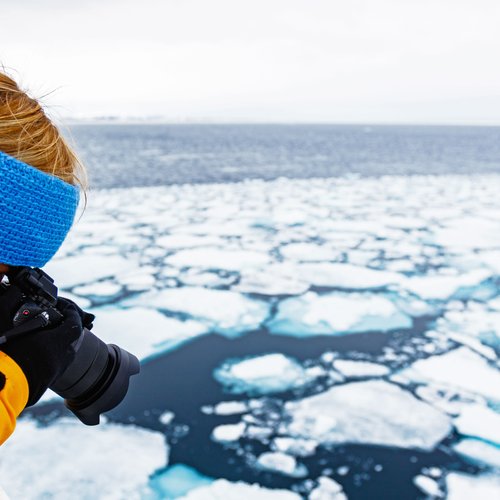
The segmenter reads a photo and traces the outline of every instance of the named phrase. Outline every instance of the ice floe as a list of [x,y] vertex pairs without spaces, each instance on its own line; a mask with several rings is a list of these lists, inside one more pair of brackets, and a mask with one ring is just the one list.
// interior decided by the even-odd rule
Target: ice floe
[[273,489],[265,488],[256,484],[249,484],[242,482],[230,482],[223,479],[218,479],[208,486],[200,487],[192,490],[184,496],[179,498],[179,500],[240,500],[244,499],[261,500],[300,500],[301,496],[293,492],[281,489]]
[[323,476],[318,479],[318,486],[313,489],[310,493],[308,499],[311,500],[347,500],[347,497],[343,490],[342,486],[337,482],[331,478]]
[[500,372],[489,364],[484,358],[465,347],[460,347],[449,352],[414,362],[410,367],[401,372],[400,376],[414,382],[443,384],[486,397],[494,401],[500,401]]
[[298,388],[310,383],[316,378],[310,374],[298,362],[291,358],[278,353],[251,357],[245,359],[238,359],[228,360],[214,371],[214,377],[230,391],[235,394],[245,393],[252,394],[266,394]]
[[306,262],[311,261],[329,261],[338,259],[341,255],[339,251],[331,247],[310,243],[290,243],[292,244],[283,245],[280,249],[281,256],[286,259],[294,260]]
[[454,424],[458,432],[463,435],[487,440],[500,446],[500,414],[483,405],[477,404],[463,405],[458,417],[454,419]]
[[349,289],[371,289],[385,287],[391,284],[397,284],[402,281],[403,277],[396,273],[376,270],[364,267],[349,264],[335,263],[320,263],[314,264],[301,264],[297,266],[297,276],[301,279],[315,286]]
[[301,456],[299,457],[309,456],[314,454],[318,446],[318,442],[312,439],[306,439],[283,437],[278,437],[273,440],[272,445],[273,449],[277,451],[283,452],[295,456]]
[[242,437],[245,431],[245,424],[241,422],[236,424],[227,424],[218,426],[212,430],[212,437],[215,441],[224,442],[231,442],[236,441]]
[[175,417],[175,415],[173,412],[169,411],[166,411],[162,413],[158,419],[160,423],[161,423],[164,425],[168,425],[172,422]]
[[350,378],[363,377],[378,377],[387,375],[391,372],[387,366],[371,362],[359,361],[342,359],[333,360],[333,367],[343,375]]
[[197,236],[185,234],[171,234],[167,235],[161,236],[154,241],[156,245],[164,248],[168,251],[196,247],[220,246],[224,244],[224,240],[218,237],[208,236]]
[[403,284],[405,288],[414,293],[423,299],[430,300],[450,300],[456,294],[463,289],[477,287],[484,281],[491,277],[491,272],[485,269],[479,269],[465,274],[447,275],[440,275],[418,276],[407,279]]
[[187,267],[198,267],[210,269],[238,270],[248,267],[258,267],[270,261],[270,257],[266,254],[252,251],[232,250],[225,250],[217,248],[197,248],[193,249],[180,251],[171,256],[166,259],[166,263],[180,268]]
[[8,441],[2,446],[2,454],[0,462],[0,474],[2,486],[11,498],[35,499],[46,498],[65,500],[69,498],[77,498],[138,499],[149,491],[149,477],[157,469],[165,466],[168,451],[163,434],[132,426],[126,426],[118,424],[102,424],[97,427],[87,427],[75,419],[63,418],[48,426],[40,426],[34,421],[26,419],[18,421],[15,438]]
[[93,331],[99,338],[108,343],[114,343],[130,351],[140,359],[145,359],[152,356],[161,354],[179,345],[189,339],[208,332],[206,325],[194,320],[182,321],[178,319],[168,317],[156,310],[141,307],[123,308],[115,308],[107,307],[92,310],[96,315]]
[[435,243],[448,248],[452,251],[498,248],[500,247],[500,222],[483,218],[470,216],[457,218],[446,223],[444,227],[437,227],[432,230]]
[[439,485],[433,478],[420,474],[414,478],[413,482],[418,489],[423,493],[429,497],[434,498],[441,498],[445,496]]
[[410,393],[390,383],[382,381],[355,382],[331,388],[325,392],[297,401],[288,402],[285,406],[291,419],[290,423],[283,424],[282,433],[295,437],[314,439],[323,444],[361,443],[427,450],[432,450],[451,430],[451,423],[449,418],[429,405],[418,400]]
[[220,415],[227,415],[240,414],[246,412],[248,409],[248,403],[241,401],[225,401],[217,404],[213,409],[213,413]]
[[302,280],[297,277],[297,268],[289,263],[281,263],[267,266],[262,270],[253,270],[243,269],[241,272],[239,283],[231,289],[246,293],[253,293],[273,296],[274,295],[299,295],[307,291],[310,285],[308,282]]
[[215,290],[198,287],[184,287],[150,292],[125,300],[125,304],[147,307],[189,315],[194,319],[204,323],[210,328],[217,332],[229,335],[240,333],[244,331],[258,328],[267,316],[269,311],[269,305],[262,301],[248,298],[238,293],[225,290]]
[[469,461],[480,465],[484,465],[499,469],[500,473],[500,447],[475,439],[464,439],[453,445],[453,450]]
[[137,263],[129,260],[119,255],[108,256],[90,255],[79,255],[61,259],[63,258],[55,259],[47,264],[44,269],[55,281],[58,286],[63,289],[69,289],[76,285],[91,283],[95,281],[124,273],[128,273],[134,270],[138,270]]
[[411,318],[399,310],[391,300],[382,296],[366,293],[353,293],[349,294],[339,293],[334,293],[319,295],[313,292],[309,292],[302,296],[286,299],[280,302],[277,315],[267,324],[272,333],[299,336],[330,334],[356,333],[375,330],[387,332],[391,330],[409,328],[412,324]]
[[492,474],[483,474],[476,476],[463,473],[451,472],[446,476],[446,484],[448,493],[447,500],[472,500],[470,499],[492,500],[498,498],[500,491],[500,476]]
[[264,452],[258,457],[257,457],[255,465],[259,468],[264,470],[271,471],[294,477],[303,477],[307,475],[307,470],[303,464],[299,464],[294,456],[281,452]]
[[104,282],[99,282],[73,288],[73,292],[78,295],[88,296],[103,297],[113,297],[118,295],[122,291],[122,287],[118,284],[111,282],[108,281]]
[[500,348],[500,312],[494,309],[494,300],[490,303],[484,304],[469,302],[466,307],[456,310],[451,309],[446,312],[443,317],[438,320],[438,327],[444,331],[457,333],[463,335],[468,335],[479,340],[483,343],[494,348]]

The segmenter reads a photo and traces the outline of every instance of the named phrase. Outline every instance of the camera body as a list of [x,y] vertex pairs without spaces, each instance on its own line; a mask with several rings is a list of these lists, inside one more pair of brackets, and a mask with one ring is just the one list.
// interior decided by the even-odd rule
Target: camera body
[[[128,390],[130,377],[140,372],[140,364],[136,357],[117,345],[104,343],[87,328],[83,328],[79,337],[73,345],[75,352],[74,360],[49,388],[65,399],[65,404],[85,425],[95,425],[99,423],[100,414],[115,407],[123,400]],[[17,286],[23,293],[24,301],[13,317],[13,328],[0,336],[0,344],[19,335],[34,334],[35,330],[52,325],[56,325],[62,321],[63,315],[56,309],[58,289],[52,278],[39,268],[18,267],[9,272],[9,285],[1,286]]]

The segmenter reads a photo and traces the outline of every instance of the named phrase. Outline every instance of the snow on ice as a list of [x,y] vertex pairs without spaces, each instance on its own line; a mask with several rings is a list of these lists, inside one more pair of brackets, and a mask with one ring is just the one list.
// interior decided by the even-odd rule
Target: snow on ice
[[370,362],[359,361],[343,359],[338,359],[333,361],[333,367],[343,375],[348,378],[365,377],[381,377],[389,374],[390,370],[387,366]]
[[427,383],[437,383],[456,388],[486,397],[493,401],[500,401],[500,372],[479,355],[464,347],[460,347],[444,354],[416,361],[399,375],[414,382]]
[[141,307],[123,308],[122,309],[106,307],[92,310],[96,315],[93,331],[104,341],[108,343],[114,343],[133,353],[140,359],[145,359],[152,356],[159,355],[179,345],[189,339],[207,332],[207,327],[198,321],[190,320],[183,321],[167,317],[158,311]]
[[281,489],[271,489],[262,487],[257,484],[249,484],[242,482],[230,482],[221,478],[209,485],[191,490],[188,494],[178,500],[240,500],[244,499],[261,500],[299,500],[302,498],[299,495],[293,492]]
[[35,421],[26,419],[19,421],[16,430],[15,439],[11,439],[3,445],[0,463],[0,474],[2,486],[11,498],[33,499],[48,498],[64,500],[72,498],[140,499],[142,494],[147,494],[149,477],[157,469],[165,466],[167,450],[163,434],[133,426],[103,423],[97,427],[87,427],[75,419],[63,418],[48,426],[39,426]]
[[185,314],[205,324],[212,329],[218,332],[229,336],[238,334],[244,331],[258,328],[268,315],[269,307],[265,302],[248,298],[238,293],[225,290],[215,290],[199,287],[185,287],[179,288],[165,289],[161,291],[155,291],[143,294],[138,297],[125,300],[125,304],[161,309],[160,310]]
[[291,418],[290,422],[283,425],[283,433],[294,437],[311,438],[323,444],[359,443],[431,450],[451,432],[451,423],[448,417],[429,405],[418,400],[410,393],[390,383],[383,381],[367,381],[350,383],[332,388],[325,392],[297,401],[288,402],[285,406]]
[[252,357],[243,360],[237,359],[228,361],[214,371],[214,377],[230,391],[235,394],[245,393],[252,394],[266,394],[294,389],[310,383],[315,379],[297,361],[278,353]]
[[453,446],[454,451],[469,461],[476,464],[489,466],[500,470],[500,447],[475,439],[463,439]]
[[463,473],[452,472],[447,475],[446,482],[448,493],[447,500],[469,500],[471,499],[492,500],[497,498],[500,491],[500,476],[492,474],[482,474],[478,476],[474,476]]
[[380,295],[355,293],[350,294],[342,293],[334,293],[319,295],[313,292],[309,292],[301,297],[286,299],[280,302],[277,314],[268,324],[272,333],[299,336],[354,333],[377,330],[386,331],[411,327],[412,321],[410,317],[400,311],[391,300]]

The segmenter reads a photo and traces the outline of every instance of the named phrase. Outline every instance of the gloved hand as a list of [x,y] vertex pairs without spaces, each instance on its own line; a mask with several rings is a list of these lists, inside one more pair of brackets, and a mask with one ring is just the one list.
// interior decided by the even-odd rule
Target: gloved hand
[[[28,380],[29,388],[29,398],[27,406],[31,406],[37,402],[46,390],[65,370],[72,362],[75,356],[74,345],[81,334],[83,327],[91,328],[94,316],[81,310],[73,301],[59,297],[56,307],[63,316],[62,322],[54,326],[49,326],[11,339],[5,344],[1,346],[1,350],[12,358],[20,367]],[[0,295],[0,332],[6,331],[12,327],[12,317],[23,302],[23,296],[17,288],[11,285],[8,290]]]

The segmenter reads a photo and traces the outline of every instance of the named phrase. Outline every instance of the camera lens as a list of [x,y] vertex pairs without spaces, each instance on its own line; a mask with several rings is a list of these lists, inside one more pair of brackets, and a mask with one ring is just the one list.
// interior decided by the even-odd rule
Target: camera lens
[[100,414],[117,406],[123,399],[127,393],[130,377],[140,372],[140,364],[136,357],[118,346],[113,344],[106,344],[84,327],[82,334],[79,338],[75,347],[76,354],[74,361],[70,365],[51,387],[51,389],[65,399],[65,405],[86,425],[99,425]]

